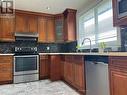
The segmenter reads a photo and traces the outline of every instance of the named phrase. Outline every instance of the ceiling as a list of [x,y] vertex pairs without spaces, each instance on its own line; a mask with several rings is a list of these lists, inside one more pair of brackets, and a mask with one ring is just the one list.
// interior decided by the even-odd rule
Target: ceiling
[[[51,14],[55,14],[62,13],[66,8],[70,8],[80,10],[83,6],[87,4],[88,1],[91,1],[89,0],[15,0],[15,8],[17,9],[30,11],[37,12],[47,13]],[[51,9],[46,8],[48,7]]]

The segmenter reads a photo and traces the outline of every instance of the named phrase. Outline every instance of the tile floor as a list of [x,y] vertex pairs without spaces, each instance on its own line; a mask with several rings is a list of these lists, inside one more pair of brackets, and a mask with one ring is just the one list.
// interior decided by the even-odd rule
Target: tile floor
[[26,83],[15,84],[3,85],[0,86],[0,95],[81,95],[79,94],[74,90],[67,85],[63,82],[62,81],[52,82],[49,80],[43,80],[39,81]]

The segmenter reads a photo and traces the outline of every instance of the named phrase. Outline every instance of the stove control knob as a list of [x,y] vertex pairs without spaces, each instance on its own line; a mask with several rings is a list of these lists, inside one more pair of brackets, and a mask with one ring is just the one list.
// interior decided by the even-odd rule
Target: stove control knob
[[18,47],[15,47],[15,51],[18,51]]
[[21,51],[23,49],[19,48],[17,49]]
[[34,50],[37,51],[37,47],[35,47]]

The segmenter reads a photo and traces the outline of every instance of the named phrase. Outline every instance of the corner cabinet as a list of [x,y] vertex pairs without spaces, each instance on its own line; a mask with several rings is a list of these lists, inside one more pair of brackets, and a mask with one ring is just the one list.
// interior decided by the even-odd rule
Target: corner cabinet
[[110,84],[110,95],[127,95],[127,57],[110,57],[109,62],[109,70]]
[[13,56],[1,55],[0,56],[0,77],[1,75],[0,80],[0,84],[12,83],[13,79]]
[[114,26],[123,26],[121,27],[127,26],[127,0],[112,0],[113,8],[113,18]]
[[76,39],[76,12],[78,11],[71,9],[66,9],[63,14],[64,14],[64,40],[67,41],[75,41]]
[[63,36],[64,33],[63,28],[64,22],[64,18],[63,14],[57,14],[55,17],[55,27],[56,41],[59,42],[63,42],[64,40],[64,34]]

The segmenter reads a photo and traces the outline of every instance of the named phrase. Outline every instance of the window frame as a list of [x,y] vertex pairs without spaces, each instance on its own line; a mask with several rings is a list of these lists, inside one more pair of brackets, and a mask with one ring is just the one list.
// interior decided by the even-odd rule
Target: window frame
[[[98,17],[99,15],[98,15],[98,9],[100,7],[100,5],[105,4],[107,1],[101,1],[100,3],[96,5],[96,6],[88,10],[87,12],[83,13],[82,15],[79,15],[79,18],[78,18],[78,33],[77,34],[78,45],[82,45],[80,43],[83,43],[80,41],[80,35],[81,33],[79,32],[80,31],[79,28],[80,28],[80,17],[84,17],[87,14],[87,12],[89,12],[89,11],[93,10],[94,18],[95,19],[95,44],[91,46],[95,48],[98,48],[99,45],[99,40],[98,39],[99,39],[98,37],[100,33],[98,33],[98,25],[100,25],[98,24]],[[117,32],[116,37],[117,37],[117,40],[116,40],[118,42],[119,39],[118,36],[119,33],[118,33],[118,28],[116,27],[116,32]],[[89,48],[89,45],[85,45],[85,49]],[[80,46],[80,49],[84,49],[84,45],[83,46]],[[111,7],[111,8],[109,8],[107,10],[109,10],[109,9],[114,9]],[[110,43],[112,41],[106,42],[106,43]],[[107,11],[101,12],[103,13]],[[109,0],[111,2],[111,0]],[[113,15],[112,15],[113,16]],[[113,23],[113,22],[112,22]],[[82,33],[83,34],[83,33]],[[114,42],[114,41],[113,41]],[[120,43],[120,42],[119,42]],[[120,45],[119,46],[120,46]]]

